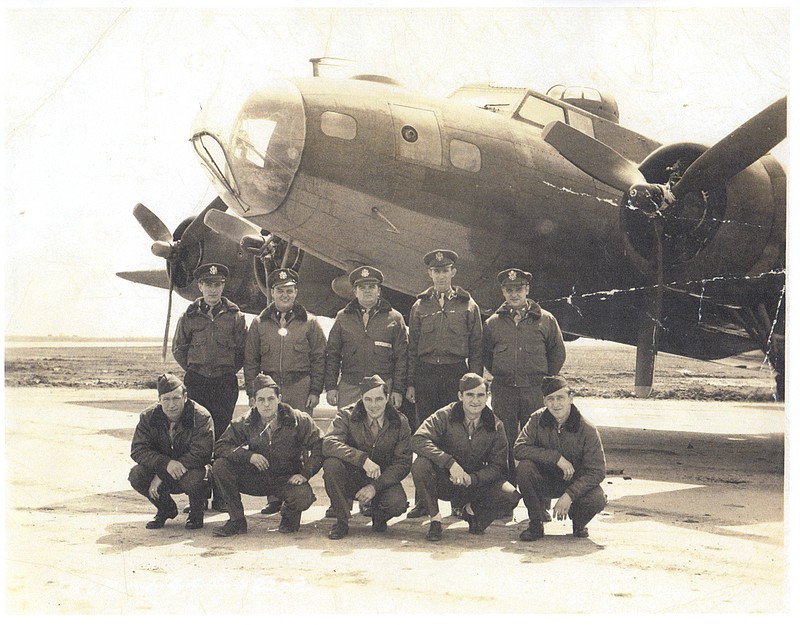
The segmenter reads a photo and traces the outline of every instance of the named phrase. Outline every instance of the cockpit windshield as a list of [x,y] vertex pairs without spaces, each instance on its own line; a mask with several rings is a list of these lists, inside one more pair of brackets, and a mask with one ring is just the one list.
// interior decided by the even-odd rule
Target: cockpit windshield
[[508,87],[496,87],[489,84],[469,84],[463,86],[450,95],[449,99],[458,101],[510,117],[518,107],[527,90],[522,88]]

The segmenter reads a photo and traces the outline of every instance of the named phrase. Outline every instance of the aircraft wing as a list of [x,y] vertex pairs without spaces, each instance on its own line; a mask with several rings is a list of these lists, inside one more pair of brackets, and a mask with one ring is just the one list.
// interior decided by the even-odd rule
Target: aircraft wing
[[169,289],[169,281],[167,273],[163,268],[158,270],[149,270],[133,271],[117,272],[116,276],[135,283],[142,284],[165,289]]

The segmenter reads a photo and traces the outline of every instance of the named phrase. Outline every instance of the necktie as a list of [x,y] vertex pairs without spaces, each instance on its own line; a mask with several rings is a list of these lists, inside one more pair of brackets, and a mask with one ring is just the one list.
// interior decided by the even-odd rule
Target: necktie
[[445,293],[443,292],[442,291],[439,295],[439,300],[440,308],[444,308],[445,297]]
[[362,319],[364,327],[366,330],[370,317],[370,311],[365,309],[362,316]]
[[373,440],[376,439],[380,431],[380,427],[379,423],[378,418],[372,418],[370,425],[370,430],[372,434]]
[[514,309],[513,315],[513,319],[515,323],[515,324],[519,324],[522,318],[522,314],[520,310],[518,309]]
[[470,420],[468,423],[468,433],[470,438],[472,438],[476,430],[477,424],[476,420]]
[[286,315],[288,313],[279,313],[279,324],[281,328],[285,328],[287,324]]

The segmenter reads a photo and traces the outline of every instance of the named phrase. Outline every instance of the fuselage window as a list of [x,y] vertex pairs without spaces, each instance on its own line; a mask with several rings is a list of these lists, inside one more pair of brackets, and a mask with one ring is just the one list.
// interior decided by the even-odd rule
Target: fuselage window
[[533,96],[529,95],[523,103],[518,112],[519,117],[539,128],[543,128],[552,121],[565,121],[565,115],[564,111],[561,107]]
[[456,139],[450,141],[450,162],[456,167],[474,173],[480,171],[481,165],[481,154],[480,149],[476,145]]
[[356,138],[357,126],[357,122],[353,117],[336,112],[326,111],[321,116],[321,130],[327,136],[350,140]]
[[589,136],[594,137],[593,124],[592,120],[587,116],[572,110],[568,111],[569,120],[569,124],[580,131]]

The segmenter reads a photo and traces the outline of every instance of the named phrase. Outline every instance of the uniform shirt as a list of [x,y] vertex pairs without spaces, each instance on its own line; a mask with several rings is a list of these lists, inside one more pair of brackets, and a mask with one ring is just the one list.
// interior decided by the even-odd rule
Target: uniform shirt
[[166,468],[171,459],[181,462],[187,470],[203,467],[211,462],[214,434],[213,421],[209,412],[194,400],[188,400],[170,436],[170,421],[159,404],[152,405],[141,413],[131,443],[131,457],[133,461],[157,474],[163,479],[171,479]]
[[398,483],[410,473],[412,458],[410,443],[411,433],[407,418],[388,402],[384,412],[384,425],[375,439],[370,432],[370,421],[363,404],[360,400],[354,404],[338,411],[323,440],[323,454],[327,457],[333,457],[355,466],[362,467],[367,457],[381,467],[381,474],[373,483],[377,492]]
[[527,300],[526,309],[519,323],[514,322],[512,309],[505,303],[492,315],[485,322],[483,338],[483,362],[487,369],[493,376],[495,382],[505,386],[527,387],[540,385],[542,376],[558,374],[565,361],[566,353],[562,333],[555,317],[532,300]]
[[252,455],[257,453],[265,457],[269,463],[269,471],[274,475],[282,477],[300,474],[309,479],[319,471],[323,463],[321,431],[309,415],[282,402],[278,404],[276,417],[269,423],[253,407],[242,420],[232,422],[217,442],[214,451],[216,458],[224,457],[236,464],[248,464]]
[[503,424],[494,414],[488,406],[483,409],[477,429],[470,437],[462,402],[455,402],[438,410],[423,422],[412,437],[412,449],[416,454],[427,458],[441,469],[449,469],[455,461],[470,475],[473,487],[503,481],[507,473],[508,463],[508,444]]
[[202,297],[192,303],[178,321],[172,343],[172,353],[177,363],[186,371],[192,371],[205,377],[218,377],[226,374],[235,373],[242,368],[247,330],[245,317],[236,304],[223,297],[212,311]]
[[408,378],[408,386],[415,386],[416,373],[419,363],[452,365],[466,360],[469,371],[483,375],[482,350],[482,326],[479,308],[468,292],[460,287],[455,287],[445,299],[444,307],[440,306],[436,291],[431,287],[419,295],[412,306],[409,317]]
[[249,396],[256,376],[262,372],[271,376],[280,384],[287,374],[308,374],[310,378],[310,394],[321,395],[324,383],[326,339],[318,319],[299,304],[295,304],[285,317],[285,327],[281,327],[277,309],[273,303],[254,318],[247,333],[244,355],[244,373],[246,388]]
[[325,389],[330,390],[336,389],[340,381],[356,386],[362,379],[376,374],[391,384],[392,390],[403,393],[406,387],[408,336],[403,316],[382,298],[370,312],[370,318],[365,329],[363,321],[363,308],[353,299],[337,314],[328,336],[325,363]]

